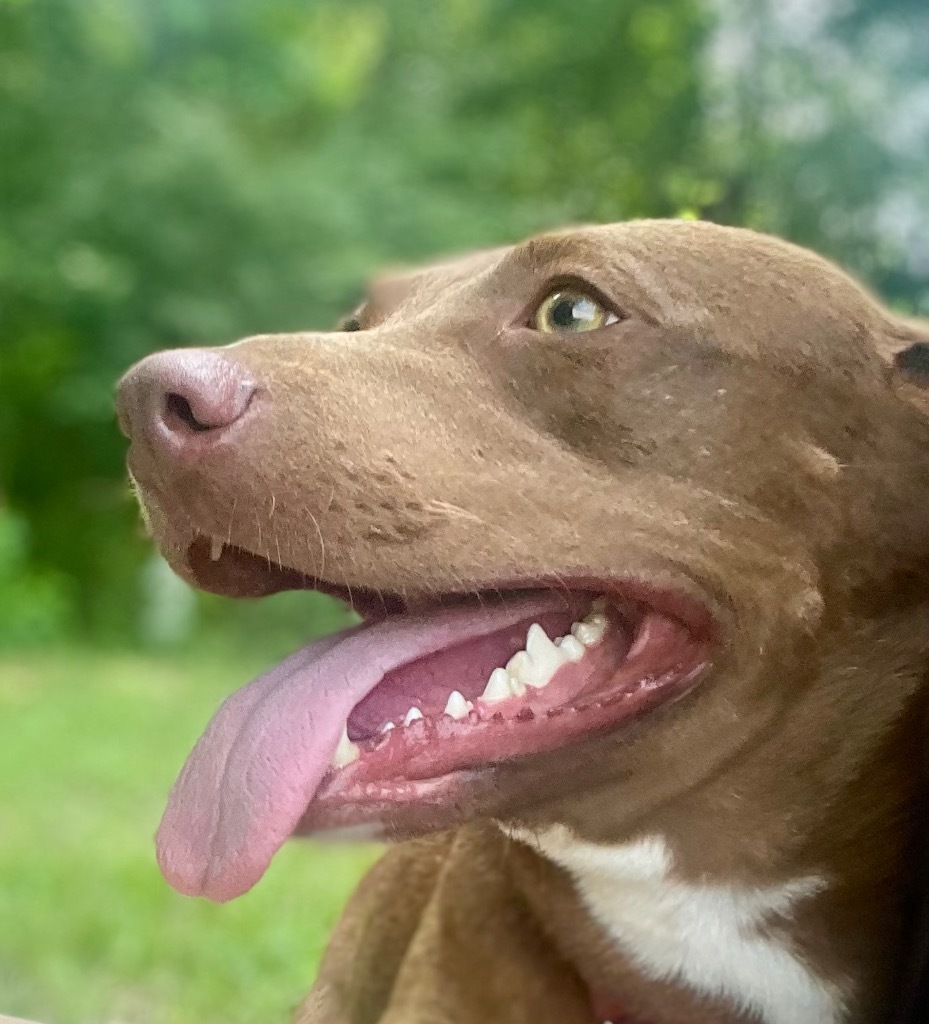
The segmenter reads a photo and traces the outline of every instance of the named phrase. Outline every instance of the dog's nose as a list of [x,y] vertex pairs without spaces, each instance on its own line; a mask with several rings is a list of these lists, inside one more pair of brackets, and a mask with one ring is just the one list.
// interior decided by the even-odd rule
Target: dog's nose
[[222,437],[248,410],[258,387],[253,375],[239,363],[212,351],[197,349],[181,349],[155,354],[136,364],[120,382],[117,392],[117,410],[121,428],[129,439],[144,434],[155,443],[159,442],[175,451],[190,449],[199,450]]

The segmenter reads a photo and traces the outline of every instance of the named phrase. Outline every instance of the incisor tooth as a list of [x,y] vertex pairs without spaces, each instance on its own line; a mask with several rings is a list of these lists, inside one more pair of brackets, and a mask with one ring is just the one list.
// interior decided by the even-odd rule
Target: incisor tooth
[[406,726],[410,725],[413,721],[418,720],[423,718],[423,714],[419,708],[415,706],[411,706],[403,720],[403,724]]
[[450,694],[443,713],[455,719],[461,719],[466,717],[471,709],[470,701],[469,703],[458,690],[454,690]]
[[214,537],[211,539],[210,552],[210,559],[213,561],[217,561],[221,557],[225,544],[220,538]]
[[358,746],[353,742],[349,740],[347,733],[347,728],[343,726],[343,731],[337,747],[332,759],[332,763],[336,768],[340,768],[354,761],[361,755]]
[[491,673],[482,695],[482,699],[488,703],[492,703],[504,700],[513,695],[512,680],[507,671],[502,668],[497,668]]
[[381,727],[379,731],[382,734],[389,732],[395,728],[395,724],[391,721],[386,721]]

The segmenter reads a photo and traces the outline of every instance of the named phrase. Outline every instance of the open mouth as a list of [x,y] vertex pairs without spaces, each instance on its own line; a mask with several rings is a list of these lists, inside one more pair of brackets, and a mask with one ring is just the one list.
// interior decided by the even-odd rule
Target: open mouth
[[259,880],[277,849],[294,833],[389,820],[392,812],[409,805],[464,804],[462,792],[500,763],[558,749],[609,732],[688,691],[708,664],[714,643],[713,622],[704,608],[681,593],[659,590],[632,580],[562,580],[490,586],[470,595],[451,594],[414,607],[399,595],[344,591],[220,542],[198,537],[187,553],[193,577],[211,588],[250,594],[297,588],[319,589],[351,599],[365,623],[307,646],[227,699],[197,744],[175,786],[159,832],[159,861],[169,882],[183,892],[223,900],[242,894]]

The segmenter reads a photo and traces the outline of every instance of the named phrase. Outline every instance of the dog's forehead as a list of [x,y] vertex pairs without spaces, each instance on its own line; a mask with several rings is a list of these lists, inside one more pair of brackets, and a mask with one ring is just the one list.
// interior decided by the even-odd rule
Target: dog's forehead
[[512,246],[485,250],[406,272],[385,275],[372,282],[369,307],[392,317],[451,311],[459,300],[473,305],[486,295],[525,291],[568,276],[596,283],[622,310],[668,328],[688,331],[724,350],[789,363],[811,361],[832,368],[860,369],[864,363],[878,366],[874,340],[887,329],[887,320],[875,302],[850,278],[831,263],[798,246],[748,230],[692,221],[646,220],[560,230],[539,235]]
[[380,274],[369,282],[365,307],[372,318],[377,319],[398,313],[415,313],[429,308],[462,284],[473,282],[497,266],[505,255],[515,247],[500,247],[477,251],[413,268],[397,268]]

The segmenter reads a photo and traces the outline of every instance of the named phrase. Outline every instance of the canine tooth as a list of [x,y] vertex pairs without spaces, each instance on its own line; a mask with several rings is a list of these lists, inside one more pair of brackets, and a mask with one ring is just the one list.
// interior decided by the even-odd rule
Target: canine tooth
[[567,661],[574,662],[581,660],[586,652],[583,643],[573,635],[569,635],[562,638],[559,645],[559,649],[562,655]]
[[337,768],[341,768],[354,761],[361,755],[357,744],[349,740],[347,733],[347,728],[343,726],[343,731],[337,747],[332,759],[332,764]]
[[563,662],[558,649],[542,628],[538,624],[534,624],[528,629],[526,651],[537,666],[554,672]]
[[391,721],[386,721],[381,727],[379,731],[382,735],[394,729],[396,725]]
[[586,646],[591,646],[596,644],[603,638],[605,631],[605,625],[601,628],[584,621],[573,624],[571,628],[571,633],[578,641]]
[[496,668],[490,675],[481,698],[488,703],[492,703],[504,700],[515,694],[512,685],[513,681],[506,669]]
[[443,713],[455,719],[461,719],[466,717],[471,709],[469,703],[459,691],[455,690],[450,694]]
[[418,720],[423,718],[423,714],[419,708],[415,706],[411,706],[403,720],[404,727],[410,725],[413,721]]
[[210,558],[213,562],[219,560],[222,554],[225,544],[223,540],[217,537],[211,538],[210,551]]

